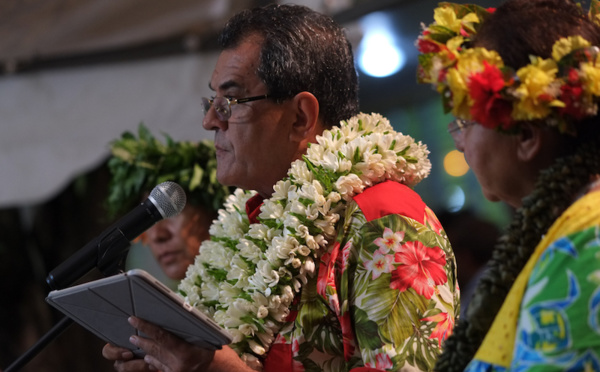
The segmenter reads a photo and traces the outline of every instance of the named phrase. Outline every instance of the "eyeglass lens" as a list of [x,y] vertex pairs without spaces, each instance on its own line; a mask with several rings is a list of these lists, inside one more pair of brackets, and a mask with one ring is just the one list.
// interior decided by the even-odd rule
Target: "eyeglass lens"
[[475,124],[475,122],[471,120],[456,119],[449,123],[448,128],[448,132],[452,134],[453,133],[459,133],[466,128],[474,124]]
[[217,116],[220,120],[225,121],[229,119],[231,115],[231,110],[230,103],[228,99],[224,97],[217,97],[210,99],[203,97],[202,100],[204,115],[206,115],[210,109],[212,105],[215,109]]
[[270,98],[272,97],[267,94],[262,95],[237,99],[230,99],[226,97],[214,97],[213,99],[209,99],[205,97],[202,97],[202,105],[205,116],[212,105],[214,107],[218,118],[222,121],[226,121],[230,119],[231,115],[231,105],[240,104]]

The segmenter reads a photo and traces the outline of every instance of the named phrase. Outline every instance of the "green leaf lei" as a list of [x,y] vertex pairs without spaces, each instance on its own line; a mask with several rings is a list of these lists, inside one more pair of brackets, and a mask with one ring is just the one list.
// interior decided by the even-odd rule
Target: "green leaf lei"
[[111,218],[138,205],[143,197],[143,193],[151,191],[156,185],[166,181],[176,182],[186,191],[188,203],[195,205],[202,205],[214,211],[218,210],[222,205],[226,196],[230,194],[229,188],[218,183],[216,175],[216,156],[213,142],[206,140],[197,143],[188,141],[175,141],[168,135],[163,133],[165,139],[164,143],[155,138],[147,128],[141,123],[138,129],[138,137],[129,132],[124,132],[121,137],[110,144],[112,156],[107,163],[112,176],[109,185],[109,193],[106,203]]

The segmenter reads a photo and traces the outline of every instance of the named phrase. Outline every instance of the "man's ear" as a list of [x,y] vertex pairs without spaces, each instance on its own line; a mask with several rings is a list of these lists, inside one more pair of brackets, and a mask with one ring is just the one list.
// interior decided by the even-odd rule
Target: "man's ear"
[[544,128],[528,122],[521,123],[521,129],[517,137],[517,156],[520,161],[525,162],[530,162],[538,156],[542,150],[545,134]]
[[291,129],[290,139],[296,142],[301,142],[307,139],[311,139],[318,134],[320,134],[321,128],[319,121],[319,103],[315,96],[312,93],[304,91],[304,92],[299,93],[291,100],[296,110],[296,117]]

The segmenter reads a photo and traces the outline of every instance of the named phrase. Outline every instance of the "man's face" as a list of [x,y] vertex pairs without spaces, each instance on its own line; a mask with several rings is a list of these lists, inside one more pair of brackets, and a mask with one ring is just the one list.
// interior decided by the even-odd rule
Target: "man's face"
[[[270,196],[274,184],[285,176],[292,160],[297,157],[298,144],[290,140],[290,130],[296,118],[296,112],[292,106],[292,99],[279,104],[271,99],[264,99],[231,106],[231,117],[225,121],[219,120],[213,106],[208,111],[202,124],[205,129],[215,131],[215,144],[217,156],[217,177],[220,183],[239,187],[250,190],[256,190],[264,196]],[[250,36],[236,48],[224,50],[218,60],[209,85],[215,92],[215,96],[239,99],[249,97],[268,94],[267,88],[257,75],[260,52],[260,39]]]

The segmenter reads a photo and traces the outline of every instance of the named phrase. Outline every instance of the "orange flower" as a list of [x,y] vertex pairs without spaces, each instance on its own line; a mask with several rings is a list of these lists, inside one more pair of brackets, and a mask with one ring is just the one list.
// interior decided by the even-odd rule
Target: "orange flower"
[[437,323],[434,328],[430,336],[431,339],[438,339],[438,343],[441,349],[442,342],[448,338],[452,334],[454,325],[454,318],[447,313],[439,313],[439,314],[428,317],[421,319],[421,321],[429,321]]

